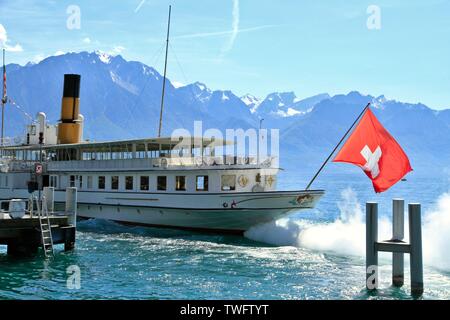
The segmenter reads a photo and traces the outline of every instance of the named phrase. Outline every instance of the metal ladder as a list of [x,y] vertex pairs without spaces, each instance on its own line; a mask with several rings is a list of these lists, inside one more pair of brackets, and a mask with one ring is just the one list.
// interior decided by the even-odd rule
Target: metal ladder
[[42,196],[41,205],[39,205],[39,201],[36,197],[37,211],[39,220],[41,235],[42,242],[42,246],[44,251],[45,257],[48,257],[53,254],[53,241],[50,221],[49,214],[46,201],[45,196]]

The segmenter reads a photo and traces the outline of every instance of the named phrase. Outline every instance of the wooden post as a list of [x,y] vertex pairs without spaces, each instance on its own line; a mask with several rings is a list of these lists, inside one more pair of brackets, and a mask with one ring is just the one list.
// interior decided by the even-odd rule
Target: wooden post
[[75,248],[75,243],[76,229],[75,227],[71,227],[69,228],[65,228],[64,231],[64,250],[67,251],[71,250]]
[[66,188],[66,196],[65,211],[68,216],[69,214],[69,223],[76,227],[77,209],[77,188],[75,187],[68,187],[70,188]]
[[[393,199],[393,235],[392,240],[395,242],[401,242],[404,238],[404,200],[400,199]],[[404,282],[404,253],[397,252],[393,252],[392,278],[393,285],[399,287],[403,286]]]
[[377,242],[378,230],[377,222],[378,218],[378,204],[374,202],[367,202],[366,205],[366,286],[368,290],[372,290],[378,288],[378,253],[375,246],[376,242]]
[[411,284],[411,289],[412,295],[418,296],[423,294],[424,287],[423,282],[422,247],[421,222],[421,205],[417,203],[412,203],[408,205],[409,224],[410,240],[411,250],[410,254]]

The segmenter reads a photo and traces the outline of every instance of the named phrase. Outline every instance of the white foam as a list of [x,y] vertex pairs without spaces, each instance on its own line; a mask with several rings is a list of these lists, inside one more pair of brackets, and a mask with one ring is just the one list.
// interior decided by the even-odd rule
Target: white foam
[[[338,204],[340,215],[335,221],[328,223],[318,223],[292,218],[284,219],[251,228],[244,235],[250,239],[281,246],[295,246],[325,252],[331,252],[342,255],[365,256],[365,215],[355,192],[351,189],[345,189],[341,194],[341,200]],[[424,264],[445,270],[450,270],[450,256],[447,251],[450,246],[450,193],[446,193],[440,196],[434,209],[423,214],[423,235],[423,252]],[[386,217],[379,217],[378,234],[379,239],[390,239],[392,230],[391,220]],[[408,236],[408,224],[405,220],[405,235]]]
[[434,209],[424,215],[423,228],[423,232],[422,236],[423,240],[423,248],[424,262],[428,264],[444,270],[450,270],[450,256],[448,252],[450,245],[450,193],[445,193],[440,196]]

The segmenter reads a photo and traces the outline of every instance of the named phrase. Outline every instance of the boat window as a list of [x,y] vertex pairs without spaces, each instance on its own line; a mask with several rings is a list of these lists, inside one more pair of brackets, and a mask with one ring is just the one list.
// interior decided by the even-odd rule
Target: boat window
[[167,189],[167,177],[165,176],[158,176],[157,179],[157,190],[164,191]]
[[131,144],[128,144],[125,146],[126,150],[123,154],[123,158],[126,159],[132,159],[132,153],[133,155],[132,149],[133,149]]
[[149,177],[147,176],[141,176],[140,179],[140,190],[148,191],[149,189]]
[[42,187],[47,187],[51,186],[48,184],[50,183],[49,179],[49,175],[42,175]]
[[208,176],[197,176],[196,179],[196,191],[208,191]]
[[126,190],[133,190],[133,176],[126,176],[125,179],[125,186]]
[[186,191],[186,177],[184,176],[176,176],[176,191]]
[[51,176],[50,177],[50,186],[56,188],[57,188],[57,182],[58,176],[53,175]]
[[221,188],[224,191],[231,191],[235,190],[236,186],[236,175],[222,175]]
[[79,175],[81,176],[78,176],[78,183],[79,181],[78,185],[79,183],[79,189],[82,189],[83,187],[83,176]]
[[146,147],[147,146],[143,143],[139,144],[136,144],[136,152],[135,154],[136,158],[146,158],[147,156]]
[[92,176],[87,176],[87,189],[92,189],[93,187],[93,181]]
[[69,186],[71,187],[75,187],[75,176],[73,175],[70,176],[70,181]]
[[99,176],[98,179],[98,189],[105,189],[105,176]]
[[119,186],[119,177],[117,176],[112,176],[111,179],[111,189],[116,190],[118,190]]

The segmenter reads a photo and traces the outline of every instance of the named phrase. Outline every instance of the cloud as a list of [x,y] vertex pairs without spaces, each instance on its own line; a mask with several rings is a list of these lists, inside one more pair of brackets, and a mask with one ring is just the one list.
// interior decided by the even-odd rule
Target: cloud
[[8,51],[13,52],[22,52],[23,50],[22,46],[20,44],[16,44],[13,46],[7,43],[9,42],[8,39],[6,30],[2,24],[0,24],[0,46]]
[[234,44],[236,38],[239,32],[239,23],[240,19],[239,10],[239,0],[233,0],[233,4],[232,15],[233,19],[232,20],[232,28],[231,35],[228,42],[224,46],[221,51],[221,55],[222,57],[231,50]]
[[3,47],[4,43],[6,43],[7,40],[7,36],[6,31],[2,24],[0,24],[0,43]]
[[137,13],[141,8],[145,2],[147,0],[141,0],[141,1],[137,7],[135,9],[135,13]]
[[23,50],[22,46],[19,44],[14,45],[16,46],[5,45],[5,47],[6,51],[13,52],[22,52]]
[[174,87],[177,88],[184,87],[185,85],[184,83],[174,80],[171,81],[171,82]]
[[82,40],[82,41],[87,44],[90,44],[91,43],[91,39],[88,37],[87,37]]
[[115,46],[110,49],[105,51],[106,50],[96,50],[97,53],[108,56],[116,56],[121,54],[126,48],[122,46],[118,45],[119,46]]
[[[233,30],[229,30],[227,31],[223,31],[204,33],[198,33],[182,35],[172,37],[175,39],[179,39],[198,38],[211,37],[222,36],[232,34],[235,32]],[[236,32],[239,33],[250,32],[275,27],[279,25],[262,25],[260,26],[240,29]]]
[[117,55],[122,53],[125,49],[125,47],[121,46],[114,46],[113,49],[108,52],[111,55]]
[[33,64],[37,64],[48,57],[49,56],[45,56],[42,54],[37,54],[39,55],[35,55],[31,60],[31,61]]
[[197,38],[214,37],[218,37],[230,35],[229,39],[222,48],[220,52],[219,61],[221,61],[226,54],[232,49],[235,41],[239,33],[256,31],[269,28],[281,26],[279,25],[262,25],[253,27],[245,28],[239,28],[240,23],[239,0],[233,0],[232,19],[232,26],[231,30],[213,32],[201,33],[197,33],[174,36],[173,39],[188,39]]
[[58,56],[66,54],[67,53],[61,50],[58,50],[52,55],[40,53],[33,56],[30,61],[33,64],[37,64],[46,59],[53,56]]

